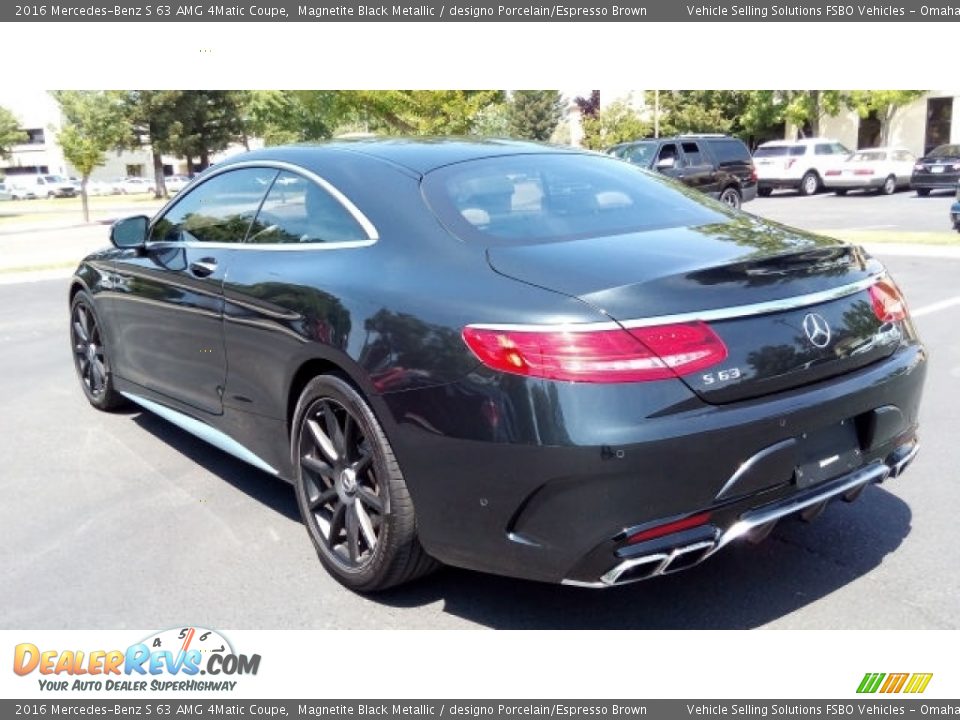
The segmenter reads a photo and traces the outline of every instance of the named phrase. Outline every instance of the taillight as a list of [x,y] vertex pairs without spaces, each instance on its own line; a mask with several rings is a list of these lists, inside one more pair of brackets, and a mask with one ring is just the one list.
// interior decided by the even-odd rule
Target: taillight
[[873,169],[856,169],[854,172],[855,175],[860,176],[871,176],[875,173]]
[[635,382],[675,378],[722,362],[727,356],[727,347],[706,323],[692,322],[624,330],[568,331],[545,328],[534,330],[493,329],[471,326],[464,328],[462,335],[467,346],[486,366],[502,372],[549,379],[599,383]]
[[757,171],[755,165],[751,162],[750,171],[750,182],[757,182],[758,178]]
[[868,289],[875,316],[883,323],[895,322],[905,319],[908,313],[904,298],[895,283],[890,278],[883,278]]
[[827,170],[825,173],[826,176],[837,176],[841,175],[841,171],[836,169],[830,169],[832,170]]
[[923,171],[925,166],[921,163],[916,163],[914,166],[914,171]]

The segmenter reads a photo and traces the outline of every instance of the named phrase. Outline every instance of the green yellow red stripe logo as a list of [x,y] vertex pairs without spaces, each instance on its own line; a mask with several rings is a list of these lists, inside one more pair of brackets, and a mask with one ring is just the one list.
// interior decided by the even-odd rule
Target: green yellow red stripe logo
[[933,673],[872,673],[868,672],[864,676],[856,691],[860,694],[885,693],[907,693],[914,694],[923,693],[933,677]]

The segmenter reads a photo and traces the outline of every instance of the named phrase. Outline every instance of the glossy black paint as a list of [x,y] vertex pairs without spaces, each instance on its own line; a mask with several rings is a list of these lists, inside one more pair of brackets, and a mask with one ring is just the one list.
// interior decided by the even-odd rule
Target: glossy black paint
[[[734,522],[737,511],[797,492],[789,472],[803,457],[802,435],[854,422],[864,461],[884,458],[915,436],[926,354],[908,320],[883,336],[864,292],[808,309],[721,322],[714,326],[731,348],[731,363],[753,367],[740,384],[714,390],[691,378],[627,384],[588,384],[550,381],[498,373],[483,367],[461,340],[462,327],[472,323],[605,323],[781,300],[863,280],[882,271],[880,264],[857,248],[736,213],[689,190],[675,191],[703,205],[711,221],[695,227],[664,227],[637,234],[531,244],[493,245],[454,235],[424,199],[424,185],[445,166],[478,158],[521,153],[565,153],[575,162],[578,151],[499,141],[350,141],[258,151],[222,163],[216,173],[240,163],[287,163],[318,175],[345,195],[376,227],[377,241],[340,247],[266,248],[254,245],[188,246],[167,243],[103,251],[83,260],[72,286],[90,291],[102,318],[116,389],[165,405],[223,433],[290,479],[290,418],[302,386],[318,372],[335,372],[350,380],[371,405],[396,454],[415,504],[422,544],[436,559],[464,567],[549,581],[594,580],[614,563],[624,528],[707,508],[726,508],[719,516]],[[829,357],[808,348],[797,323],[812,309],[833,321],[842,342]],[[778,442],[791,447],[764,471],[721,495],[721,490],[743,461]],[[202,177],[172,203],[204,187]]]
[[911,178],[911,188],[928,191],[935,190],[949,190],[955,188],[960,180],[960,145],[953,144],[939,146],[923,157],[917,160]]

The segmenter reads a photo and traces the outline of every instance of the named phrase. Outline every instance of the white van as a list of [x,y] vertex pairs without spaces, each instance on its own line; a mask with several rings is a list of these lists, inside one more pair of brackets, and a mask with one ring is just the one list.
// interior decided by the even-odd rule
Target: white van
[[31,175],[7,176],[6,183],[8,190],[15,199],[25,199],[67,197],[74,197],[77,193],[76,187],[67,179],[57,175],[43,174]]

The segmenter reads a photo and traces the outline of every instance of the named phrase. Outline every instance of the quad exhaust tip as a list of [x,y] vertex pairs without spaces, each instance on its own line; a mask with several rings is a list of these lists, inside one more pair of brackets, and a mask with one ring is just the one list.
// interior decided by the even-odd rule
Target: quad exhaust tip
[[848,503],[856,500],[868,485],[883,482],[889,477],[899,477],[916,457],[919,450],[919,443],[915,441],[898,449],[883,462],[875,462],[852,473],[844,479],[832,482],[820,492],[784,500],[743,513],[738,521],[721,533],[713,540],[703,540],[641,557],[623,560],[601,576],[598,581],[590,582],[565,579],[562,584],[584,587],[603,588],[623,585],[679,571],[699,564],[734,540],[743,537],[754,543],[760,542],[768,536],[780,519],[788,515],[798,514],[804,522],[811,522],[821,514],[831,500],[841,498]]

